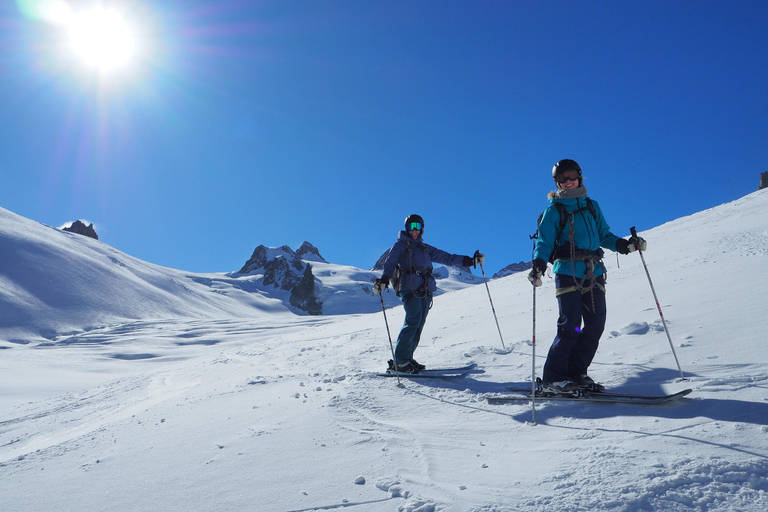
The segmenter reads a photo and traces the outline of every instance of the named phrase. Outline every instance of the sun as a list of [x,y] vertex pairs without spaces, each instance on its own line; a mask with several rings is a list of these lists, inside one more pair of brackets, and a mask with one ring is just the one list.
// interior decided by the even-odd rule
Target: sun
[[134,52],[135,44],[131,31],[121,16],[115,12],[99,8],[74,15],[69,22],[69,33],[71,42],[76,54],[88,64],[103,70],[114,68],[123,65],[129,61]]

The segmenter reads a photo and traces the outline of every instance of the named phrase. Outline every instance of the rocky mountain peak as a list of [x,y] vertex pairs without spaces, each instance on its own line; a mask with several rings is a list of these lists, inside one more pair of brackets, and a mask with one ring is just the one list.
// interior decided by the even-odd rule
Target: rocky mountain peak
[[322,302],[317,298],[315,278],[312,272],[312,267],[303,260],[325,262],[316,247],[305,241],[298,251],[294,251],[289,247],[284,245],[278,248],[269,248],[263,245],[257,246],[251,257],[239,271],[239,274],[263,273],[261,280],[263,285],[290,292],[290,305],[314,315],[322,314]]
[[303,260],[318,261],[322,262],[327,263],[327,262],[320,254],[319,250],[309,242],[305,241],[301,246],[296,252],[297,257]]
[[94,228],[93,222],[87,226],[81,220],[77,220],[68,227],[63,228],[63,231],[71,232],[89,237],[98,240],[98,236]]

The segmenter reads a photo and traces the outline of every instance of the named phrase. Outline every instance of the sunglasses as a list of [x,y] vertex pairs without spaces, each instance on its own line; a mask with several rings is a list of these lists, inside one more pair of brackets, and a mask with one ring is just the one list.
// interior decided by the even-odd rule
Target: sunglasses
[[558,175],[556,180],[560,185],[569,181],[576,181],[581,177],[577,174],[579,173],[571,174],[567,174],[563,173],[563,174]]
[[408,231],[417,230],[421,230],[423,227],[422,223],[418,222],[412,222],[408,224]]

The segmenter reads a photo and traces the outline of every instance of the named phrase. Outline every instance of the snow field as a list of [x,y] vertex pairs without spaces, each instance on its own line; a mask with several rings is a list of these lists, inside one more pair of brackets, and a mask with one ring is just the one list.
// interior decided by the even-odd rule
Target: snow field
[[[288,511],[346,510],[423,512],[600,511],[762,511],[768,509],[768,366],[762,330],[768,279],[768,195],[763,190],[742,199],[641,233],[650,243],[646,259],[686,381],[682,382],[639,256],[607,256],[609,316],[591,374],[610,388],[626,392],[661,393],[692,387],[694,393],[676,403],[659,406],[615,405],[553,402],[536,404],[534,425],[530,403],[490,405],[484,397],[529,384],[532,360],[532,289],[523,274],[489,282],[505,342],[502,348],[484,284],[436,296],[416,359],[432,367],[476,363],[484,371],[459,380],[396,380],[376,377],[391,356],[382,311],[318,318],[285,313],[232,304],[216,293],[216,314],[202,304],[206,295],[180,290],[172,301],[198,317],[167,315],[73,326],[67,321],[54,337],[17,342],[2,336],[0,357],[0,485],[4,511],[82,510],[241,510]],[[536,371],[539,376],[552,338],[557,314],[551,277],[537,291]],[[401,306],[386,311],[394,340],[404,317]]]

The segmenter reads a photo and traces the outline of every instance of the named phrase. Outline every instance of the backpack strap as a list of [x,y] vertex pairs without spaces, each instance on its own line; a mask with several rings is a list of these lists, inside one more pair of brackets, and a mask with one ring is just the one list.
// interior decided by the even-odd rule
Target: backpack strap
[[[586,206],[573,211],[574,212],[568,212],[566,206],[559,202],[553,202],[553,203],[558,211],[560,218],[554,244],[554,249],[549,258],[549,263],[554,263],[556,253],[558,248],[562,243],[560,239],[569,220],[573,218],[574,215],[583,211],[589,211],[595,220],[597,220],[597,216],[595,208],[591,199],[587,196],[586,201]],[[538,237],[538,227],[541,223],[544,212],[542,212],[538,217],[536,233],[530,238],[535,239]]]
[[560,214],[560,222],[555,244],[559,243],[559,241],[565,226],[568,222],[571,219],[578,213],[588,210],[593,217],[597,222],[597,215],[592,201],[588,196],[586,199],[586,206],[570,212],[568,212],[565,206],[562,203],[554,202]]

